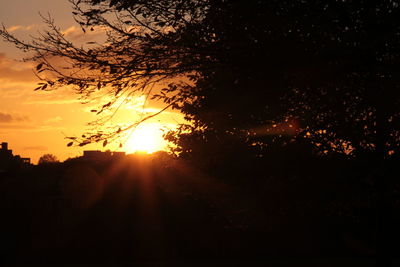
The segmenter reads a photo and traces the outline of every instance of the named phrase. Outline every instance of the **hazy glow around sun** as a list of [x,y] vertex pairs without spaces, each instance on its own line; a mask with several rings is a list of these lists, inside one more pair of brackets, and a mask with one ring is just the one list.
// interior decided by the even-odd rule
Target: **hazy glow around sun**
[[129,137],[124,146],[127,153],[144,152],[149,154],[158,151],[163,150],[167,147],[167,142],[162,138],[163,133],[161,125],[156,123],[149,123],[147,124],[142,124],[137,127],[132,133]]

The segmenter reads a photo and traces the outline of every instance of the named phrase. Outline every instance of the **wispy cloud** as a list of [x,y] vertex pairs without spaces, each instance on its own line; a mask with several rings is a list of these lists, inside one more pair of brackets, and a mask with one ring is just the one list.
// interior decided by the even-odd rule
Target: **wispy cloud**
[[55,116],[57,117],[50,118],[46,120],[45,119],[45,123],[49,124],[56,123],[62,121],[62,118],[59,116]]
[[8,113],[0,112],[0,123],[9,123],[18,122],[29,121],[29,118],[26,116],[16,115]]
[[4,129],[11,130],[17,130],[20,132],[41,132],[58,130],[60,131],[65,130],[65,127],[58,126],[54,126],[46,125],[37,126],[30,124],[19,124],[11,123],[7,123],[5,124],[1,124],[0,127],[3,131]]
[[37,128],[37,127],[30,125],[25,124],[21,125],[22,124],[16,124],[10,123],[8,124],[2,124],[0,125],[1,129],[14,130],[24,130],[29,131],[36,130]]
[[75,99],[64,99],[66,100],[58,99],[53,99],[55,100],[50,99],[46,100],[46,99],[44,100],[31,100],[24,102],[24,104],[31,105],[39,104],[40,105],[56,105],[65,104],[80,103],[79,100]]
[[3,113],[0,112],[0,122],[7,123],[11,122],[13,121],[13,117],[9,114]]
[[29,31],[33,29],[38,26],[35,24],[31,24],[33,25],[14,25],[7,28],[7,31],[11,33],[11,32],[20,31]]
[[63,34],[68,38],[74,41],[84,42],[91,41],[97,41],[101,43],[104,42],[105,38],[105,34],[106,32],[104,28],[97,26],[92,27],[93,30],[88,30],[84,33],[81,28],[77,26],[72,26],[60,32]]
[[41,145],[37,146],[28,146],[23,148],[23,150],[39,151],[44,151],[48,150],[48,147],[44,146],[40,146]]
[[0,53],[0,80],[2,83],[7,82],[7,83],[12,82],[32,82],[37,79],[34,74],[32,70],[32,64],[30,63],[19,62],[11,59],[7,57],[4,53]]

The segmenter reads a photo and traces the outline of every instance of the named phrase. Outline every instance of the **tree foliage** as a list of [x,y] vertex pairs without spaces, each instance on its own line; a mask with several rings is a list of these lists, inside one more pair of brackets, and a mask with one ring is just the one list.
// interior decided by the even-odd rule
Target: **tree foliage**
[[[162,1],[150,0],[71,0],[76,20],[84,31],[105,31],[106,41],[100,44],[90,42],[80,47],[67,39],[51,18],[44,18],[50,29],[30,42],[20,41],[3,28],[1,36],[23,50],[36,52],[30,59],[38,63],[36,70],[43,81],[36,90],[48,90],[71,84],[82,98],[90,99],[97,92],[104,92],[110,99],[93,112],[100,114],[105,110],[117,108],[120,103],[128,100],[135,92],[145,92],[150,98],[163,100],[167,108],[175,108],[184,114],[188,123],[166,137],[178,145],[174,152],[187,156],[201,150],[214,153],[236,147],[241,151],[257,157],[265,155],[272,143],[286,145],[303,139],[311,143],[319,153],[326,154],[331,152],[355,156],[371,151],[385,157],[394,154],[400,144],[398,103],[399,99],[398,71],[396,64],[399,59],[399,4],[395,1],[366,2],[338,1],[265,1],[183,0]],[[80,145],[112,139],[146,119],[146,118],[127,126],[118,126],[70,140]],[[52,64],[54,56],[68,60],[69,64],[61,68]],[[155,84],[164,84],[165,88],[160,91],[153,90]],[[101,118],[97,123],[105,124]]]
[[54,155],[52,154],[46,154],[42,155],[39,159],[38,163],[39,165],[55,163],[59,162],[58,158]]
[[[200,41],[197,48],[193,50],[192,45],[197,45],[187,40],[195,40],[197,35],[208,39],[197,28],[202,22],[207,5],[205,1],[130,1],[128,6],[123,6],[129,2],[119,1],[78,1],[70,1],[74,9],[73,13],[77,22],[84,32],[91,31],[98,31],[104,33],[105,37],[104,43],[87,42],[83,45],[76,44],[67,38],[61,29],[57,27],[51,17],[42,17],[49,28],[30,41],[19,40],[4,28],[0,33],[5,40],[13,42],[18,48],[35,53],[24,60],[37,62],[36,72],[42,81],[35,90],[52,90],[64,86],[72,86],[81,99],[85,101],[92,98],[96,94],[103,94],[107,100],[97,109],[91,111],[99,115],[106,110],[118,109],[121,103],[129,102],[132,96],[137,93],[144,93],[149,97],[163,100],[168,105],[164,108],[179,108],[185,100],[185,95],[179,95],[177,88],[179,83],[181,90],[188,90],[189,84],[179,78],[193,75],[206,64],[207,58],[202,56]],[[98,131],[92,134],[85,135],[80,138],[73,137],[71,141],[80,145],[111,139],[136,126],[147,117],[126,126],[116,126],[108,131]],[[162,82],[168,85],[158,94],[152,92],[154,85]],[[109,117],[95,121],[95,125],[102,125]],[[62,59],[62,65],[58,64],[56,59]]]
[[[284,145],[304,139],[312,144],[319,154],[337,153],[349,156],[360,156],[372,153],[381,158],[395,154],[399,146],[399,74],[395,64],[399,59],[399,39],[400,25],[396,19],[400,10],[398,4],[392,1],[382,1],[378,3],[358,3],[347,1],[256,1],[249,3],[242,1],[220,1],[221,8],[216,8],[209,14],[215,35],[221,37],[214,44],[218,62],[224,62],[217,70],[204,71],[196,84],[201,90],[196,91],[196,101],[184,107],[183,111],[193,121],[207,129],[201,134],[174,135],[170,138],[182,143],[183,153],[225,140],[230,140],[229,136],[240,136],[252,148],[262,155],[267,151],[266,145],[279,139]],[[204,143],[197,147],[196,143]]]

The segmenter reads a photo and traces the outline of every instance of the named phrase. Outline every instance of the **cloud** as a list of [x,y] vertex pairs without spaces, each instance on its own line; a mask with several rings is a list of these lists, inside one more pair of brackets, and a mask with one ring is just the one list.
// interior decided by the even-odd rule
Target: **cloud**
[[7,113],[0,112],[0,123],[9,123],[18,122],[27,121],[30,119],[26,116],[14,115]]
[[59,116],[55,116],[57,117],[50,118],[45,121],[45,123],[50,123],[48,124],[56,123],[62,121],[62,118]]
[[27,150],[40,151],[44,151],[48,150],[48,147],[44,146],[40,146],[40,145],[38,146],[28,146],[23,148],[23,150]]
[[0,122],[7,123],[12,122],[13,120],[12,116],[9,114],[4,113],[0,113]]
[[0,126],[2,130],[6,129],[9,130],[25,130],[30,131],[37,130],[37,127],[30,125],[11,124],[3,124]]
[[32,88],[29,92],[25,93],[25,100],[20,104],[27,105],[66,105],[77,104],[81,103],[76,94],[71,88],[67,87],[63,87],[52,91],[33,91]]
[[37,126],[29,124],[15,124],[12,123],[8,124],[1,124],[0,126],[3,131],[4,129],[11,130],[17,130],[20,132],[40,132],[53,131],[57,130],[60,131],[65,130],[65,127],[59,126],[53,126],[47,125]]
[[50,99],[48,99],[43,100],[31,100],[24,102],[24,104],[29,105],[37,105],[35,104],[44,105],[54,105],[67,104],[80,103],[79,100],[75,99],[69,99],[61,100],[53,99],[55,100]]
[[63,34],[72,41],[79,42],[98,41],[96,42],[103,43],[105,40],[105,36],[106,31],[104,27],[96,26],[92,27],[93,31],[88,29],[85,33],[80,27],[76,26],[72,26],[60,32]]
[[32,82],[37,80],[32,70],[32,63],[19,62],[11,59],[7,57],[4,53],[0,53],[0,81],[5,82]]
[[11,33],[11,32],[20,31],[29,31],[33,29],[38,26],[35,24],[31,24],[33,25],[14,25],[7,28],[7,31]]
[[75,26],[72,26],[63,31],[61,33],[67,36],[70,35],[72,36],[80,34],[82,31],[82,30]]

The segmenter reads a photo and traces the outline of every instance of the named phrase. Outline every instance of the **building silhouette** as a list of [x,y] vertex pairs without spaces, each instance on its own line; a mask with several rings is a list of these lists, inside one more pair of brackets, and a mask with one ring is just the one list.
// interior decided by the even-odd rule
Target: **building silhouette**
[[2,142],[0,148],[0,172],[4,172],[12,169],[16,169],[31,165],[31,163],[30,158],[22,158],[21,156],[17,155],[13,155],[13,151],[9,149],[8,148],[8,143],[6,142]]

